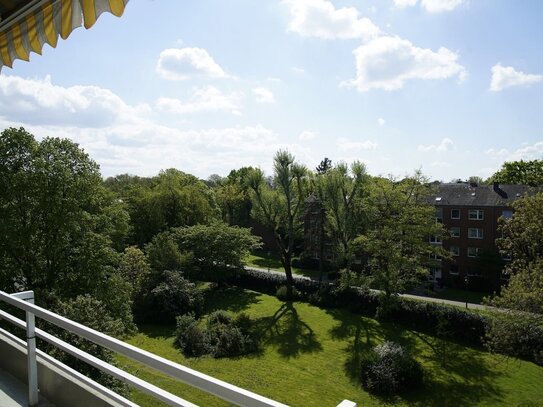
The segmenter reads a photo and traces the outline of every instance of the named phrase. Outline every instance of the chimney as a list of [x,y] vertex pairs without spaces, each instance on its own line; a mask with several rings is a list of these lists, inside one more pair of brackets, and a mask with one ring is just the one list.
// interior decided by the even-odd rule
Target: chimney
[[503,190],[500,187],[499,182],[493,182],[493,188],[494,192],[495,192],[503,198],[507,198],[507,193]]

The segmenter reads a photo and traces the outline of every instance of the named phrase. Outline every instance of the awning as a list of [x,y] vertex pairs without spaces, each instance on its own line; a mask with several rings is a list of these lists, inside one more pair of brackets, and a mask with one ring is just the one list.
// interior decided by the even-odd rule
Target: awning
[[87,29],[93,26],[96,21],[103,12],[109,12],[119,17],[123,14],[125,7],[129,0],[0,0],[0,71],[4,65],[12,68],[13,60],[20,59],[28,61],[30,52],[41,53],[43,47],[46,43],[55,49],[59,34],[62,39],[66,39],[74,29],[82,25]]

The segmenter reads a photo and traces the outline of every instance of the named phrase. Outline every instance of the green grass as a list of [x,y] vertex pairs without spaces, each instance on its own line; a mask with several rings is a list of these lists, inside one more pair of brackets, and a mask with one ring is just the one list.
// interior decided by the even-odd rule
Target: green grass
[[427,295],[431,297],[442,299],[455,301],[466,302],[478,304],[482,303],[483,298],[490,295],[489,293],[478,292],[463,290],[452,288],[446,288],[442,291],[432,291],[428,290]]
[[[272,252],[260,251],[260,250],[254,252],[247,257],[246,260],[247,265],[254,267],[265,269],[284,272],[284,269],[281,263],[280,256],[276,253]],[[319,270],[311,270],[292,267],[293,274],[298,275],[319,279]]]
[[[477,350],[408,330],[396,325],[382,323],[341,310],[326,310],[304,303],[284,303],[271,296],[240,289],[231,288],[208,292],[208,312],[222,307],[234,313],[244,311],[254,318],[264,333],[264,348],[261,354],[231,359],[186,358],[173,346],[172,327],[142,326],[139,333],[128,341],[132,344],[184,365],[292,406],[336,406],[342,399],[350,399],[362,407],[382,405],[445,406],[538,406],[543,398],[543,369],[531,363],[515,360],[508,360]],[[409,347],[425,369],[425,387],[405,397],[386,402],[370,395],[357,386],[358,362],[360,353],[386,339],[397,341]],[[179,396],[202,406],[223,406],[227,403],[126,359],[119,358],[129,371]],[[149,396],[136,391],[131,394],[135,402],[143,406],[156,406],[161,405]]]

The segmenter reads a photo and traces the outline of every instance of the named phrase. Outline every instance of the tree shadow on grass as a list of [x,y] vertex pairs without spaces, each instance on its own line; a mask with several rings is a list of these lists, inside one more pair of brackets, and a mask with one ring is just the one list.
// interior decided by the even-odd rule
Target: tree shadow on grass
[[162,324],[158,325],[152,324],[139,324],[138,327],[138,331],[143,334],[150,338],[157,339],[161,338],[165,339],[173,336],[173,332],[175,328],[175,325],[169,324]]
[[235,312],[235,313],[243,311],[247,309],[252,305],[261,302],[260,297],[262,294],[255,292],[232,287],[219,287],[210,289],[205,292],[205,310],[207,314],[220,309]]
[[432,337],[408,330],[398,325],[378,322],[339,310],[329,310],[326,312],[340,323],[330,330],[331,337],[339,340],[352,339],[345,350],[348,356],[344,364],[345,373],[353,383],[360,383],[360,362],[363,355],[384,340],[394,341],[408,348],[417,359],[422,362],[425,373],[424,387],[403,396],[390,399],[377,398],[382,404],[394,403],[401,401],[417,406],[470,406],[483,401],[500,401],[503,393],[495,384],[497,378],[500,374],[489,361],[477,350],[438,338]]
[[316,337],[311,327],[301,319],[293,303],[289,301],[283,304],[271,317],[264,317],[256,321],[258,331],[262,333],[261,339],[263,343],[276,346],[278,351],[281,356],[288,359],[297,357],[303,353],[310,353],[322,350],[322,346]]

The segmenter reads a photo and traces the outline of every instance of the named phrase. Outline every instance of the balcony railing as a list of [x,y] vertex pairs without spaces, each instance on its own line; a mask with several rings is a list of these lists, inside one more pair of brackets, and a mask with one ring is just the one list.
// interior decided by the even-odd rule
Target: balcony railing
[[[26,312],[26,322],[0,309],[0,317],[18,327],[26,330],[26,337],[28,376],[29,406],[34,406],[38,404],[38,389],[36,353],[52,359],[36,348],[36,337],[41,339],[55,346],[65,352],[79,359],[172,406],[192,407],[196,405],[134,376],[79,349],[40,329],[35,327],[35,317],[40,318],[90,341],[132,359],[167,375],[220,398],[240,406],[261,407],[286,407],[281,403],[270,399],[163,358],[61,316],[41,307],[34,305],[34,292],[28,291],[14,294],[10,294],[0,291],[0,300]],[[92,382],[95,390],[109,397],[113,396],[116,403],[125,406],[134,406],[136,405],[85,377],[87,383]],[[356,407],[355,403],[345,400],[338,406],[345,407]]]

